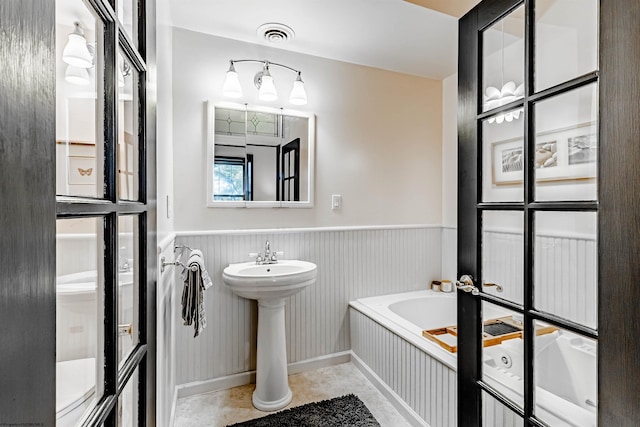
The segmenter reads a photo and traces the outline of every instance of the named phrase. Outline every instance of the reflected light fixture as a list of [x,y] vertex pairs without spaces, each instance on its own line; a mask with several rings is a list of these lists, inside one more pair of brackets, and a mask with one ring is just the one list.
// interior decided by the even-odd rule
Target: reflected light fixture
[[[492,86],[487,87],[483,98],[485,110],[490,110],[507,104],[524,96],[524,83],[516,87],[515,81],[508,81],[500,90]],[[520,115],[524,110],[523,107],[515,110],[500,114],[494,117],[489,118],[489,123],[493,123],[495,122],[499,124],[505,121],[510,122],[515,119],[519,119]]]
[[93,56],[89,49],[87,42],[84,36],[84,33],[78,21],[74,23],[75,28],[73,32],[69,34],[67,43],[64,48],[63,53],[63,61],[69,65],[86,69],[93,67]]
[[[511,81],[504,83],[504,18],[501,22],[501,33],[502,37],[501,44],[501,79],[503,83],[501,90],[493,86],[488,86],[483,96],[483,110],[486,111],[494,109],[524,97],[524,83],[517,86],[515,82]],[[519,107],[518,109],[499,114],[488,119],[489,123],[495,123],[500,124],[505,121],[510,122],[519,118],[524,109]]]
[[223,94],[225,97],[240,98],[243,94],[238,75],[235,68],[236,63],[250,62],[262,64],[262,70],[257,73],[254,77],[254,83],[258,91],[258,96],[261,101],[271,102],[277,100],[278,96],[274,81],[269,69],[270,65],[287,69],[297,74],[296,79],[293,84],[293,88],[290,95],[290,103],[297,105],[303,105],[307,104],[307,97],[303,82],[301,78],[301,71],[297,70],[285,65],[262,60],[242,59],[244,60],[230,60],[230,66],[226,74],[223,89]]
[[66,81],[72,84],[85,86],[90,84],[91,82],[89,75],[88,69],[71,65],[67,65],[65,72],[65,81]]

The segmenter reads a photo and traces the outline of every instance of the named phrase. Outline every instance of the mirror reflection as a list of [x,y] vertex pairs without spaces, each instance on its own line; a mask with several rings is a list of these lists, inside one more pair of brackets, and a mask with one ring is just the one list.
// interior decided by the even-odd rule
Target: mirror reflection
[[310,202],[310,179],[312,160],[309,153],[312,142],[310,137],[313,133],[311,117],[307,114],[295,112],[263,108],[214,106],[212,130],[213,136],[213,153],[212,182],[209,201],[216,205],[220,202]]

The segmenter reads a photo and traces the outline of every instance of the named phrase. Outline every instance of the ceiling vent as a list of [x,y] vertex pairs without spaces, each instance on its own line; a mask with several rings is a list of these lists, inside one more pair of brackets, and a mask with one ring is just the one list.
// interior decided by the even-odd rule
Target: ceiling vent
[[290,40],[294,38],[295,32],[289,27],[283,24],[275,23],[266,23],[257,28],[257,32],[258,36],[264,38],[267,42],[275,44],[283,43]]

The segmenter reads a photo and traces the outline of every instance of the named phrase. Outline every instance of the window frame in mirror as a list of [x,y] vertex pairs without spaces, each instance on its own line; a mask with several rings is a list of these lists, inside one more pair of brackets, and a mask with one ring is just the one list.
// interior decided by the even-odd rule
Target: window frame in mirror
[[[247,208],[310,208],[314,207],[315,149],[315,114],[287,109],[282,109],[225,102],[216,103],[206,100],[205,105],[207,121],[205,166],[206,172],[205,198],[207,207],[214,208],[238,208],[242,207]],[[215,108],[220,108],[260,112],[285,116],[304,118],[308,119],[308,145],[307,168],[308,172],[307,189],[308,197],[306,201],[234,201],[212,200],[213,190],[213,180],[215,153]]]

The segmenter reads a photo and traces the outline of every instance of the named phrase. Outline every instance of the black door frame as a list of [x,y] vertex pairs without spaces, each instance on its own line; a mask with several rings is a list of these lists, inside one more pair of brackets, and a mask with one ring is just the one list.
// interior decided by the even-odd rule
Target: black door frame
[[[113,154],[105,156],[105,193],[102,199],[56,196],[55,33],[55,2],[48,0],[9,0],[0,2],[0,55],[3,65],[0,69],[0,190],[0,233],[2,240],[0,251],[2,284],[0,288],[0,336],[3,344],[0,353],[0,424],[33,425],[55,425],[56,415],[55,371],[56,367],[56,218],[102,217],[104,221],[105,269],[105,351],[105,376],[103,397],[85,420],[87,425],[115,426],[115,408],[126,381],[138,367],[139,397],[138,425],[155,425],[156,375],[156,283],[157,279],[155,111],[155,76],[148,75],[155,65],[155,0],[137,0],[138,33],[135,48],[114,13],[115,0],[85,0],[87,6],[95,10],[99,20],[105,21],[105,96],[104,125],[105,151]],[[115,50],[119,45],[139,73],[139,171],[140,193],[138,202],[118,201],[116,191],[115,97],[116,89]],[[117,219],[119,214],[137,215],[139,219],[139,281],[140,285],[139,344],[118,371],[115,348],[116,335]]]
[[[598,340],[598,424],[604,426],[636,426],[640,417],[640,382],[636,380],[640,372],[640,342],[635,317],[640,299],[640,286],[635,285],[640,273],[640,224],[638,210],[640,203],[640,173],[637,165],[640,160],[640,120],[636,117],[640,108],[640,87],[638,75],[640,35],[636,28],[640,18],[640,4],[620,0],[600,2],[599,70],[536,94],[532,93],[533,76],[530,72],[525,80],[526,98],[495,110],[491,114],[521,106],[525,108],[525,161],[527,165],[534,158],[532,129],[527,121],[532,119],[532,103],[595,81],[599,82],[599,127],[598,202],[543,203],[534,201],[532,167],[525,172],[525,203],[481,203],[481,182],[478,178],[481,164],[479,149],[481,120],[491,115],[479,113],[482,99],[478,84],[481,75],[480,52],[480,32],[520,4],[525,4],[528,19],[525,25],[525,37],[533,41],[532,15],[535,1],[484,0],[459,21],[458,128],[459,147],[458,240],[458,275],[467,274],[480,277],[480,215],[485,210],[525,210],[525,298],[523,306],[526,335],[533,336],[533,321],[539,319]],[[529,231],[533,225],[533,211],[552,210],[598,211],[598,331],[538,312],[533,307],[533,243]],[[481,299],[512,309],[516,306],[484,294],[479,298],[459,291],[458,296],[459,351],[458,356],[458,425],[471,427],[482,425],[482,390],[524,417],[526,426],[544,425],[532,417],[533,389],[531,380],[525,390],[525,411],[519,410],[492,391],[490,387],[476,383],[481,371],[480,344],[481,321],[479,316]],[[533,346],[525,344],[525,380],[533,378]],[[525,43],[525,69],[533,69],[531,44]]]

